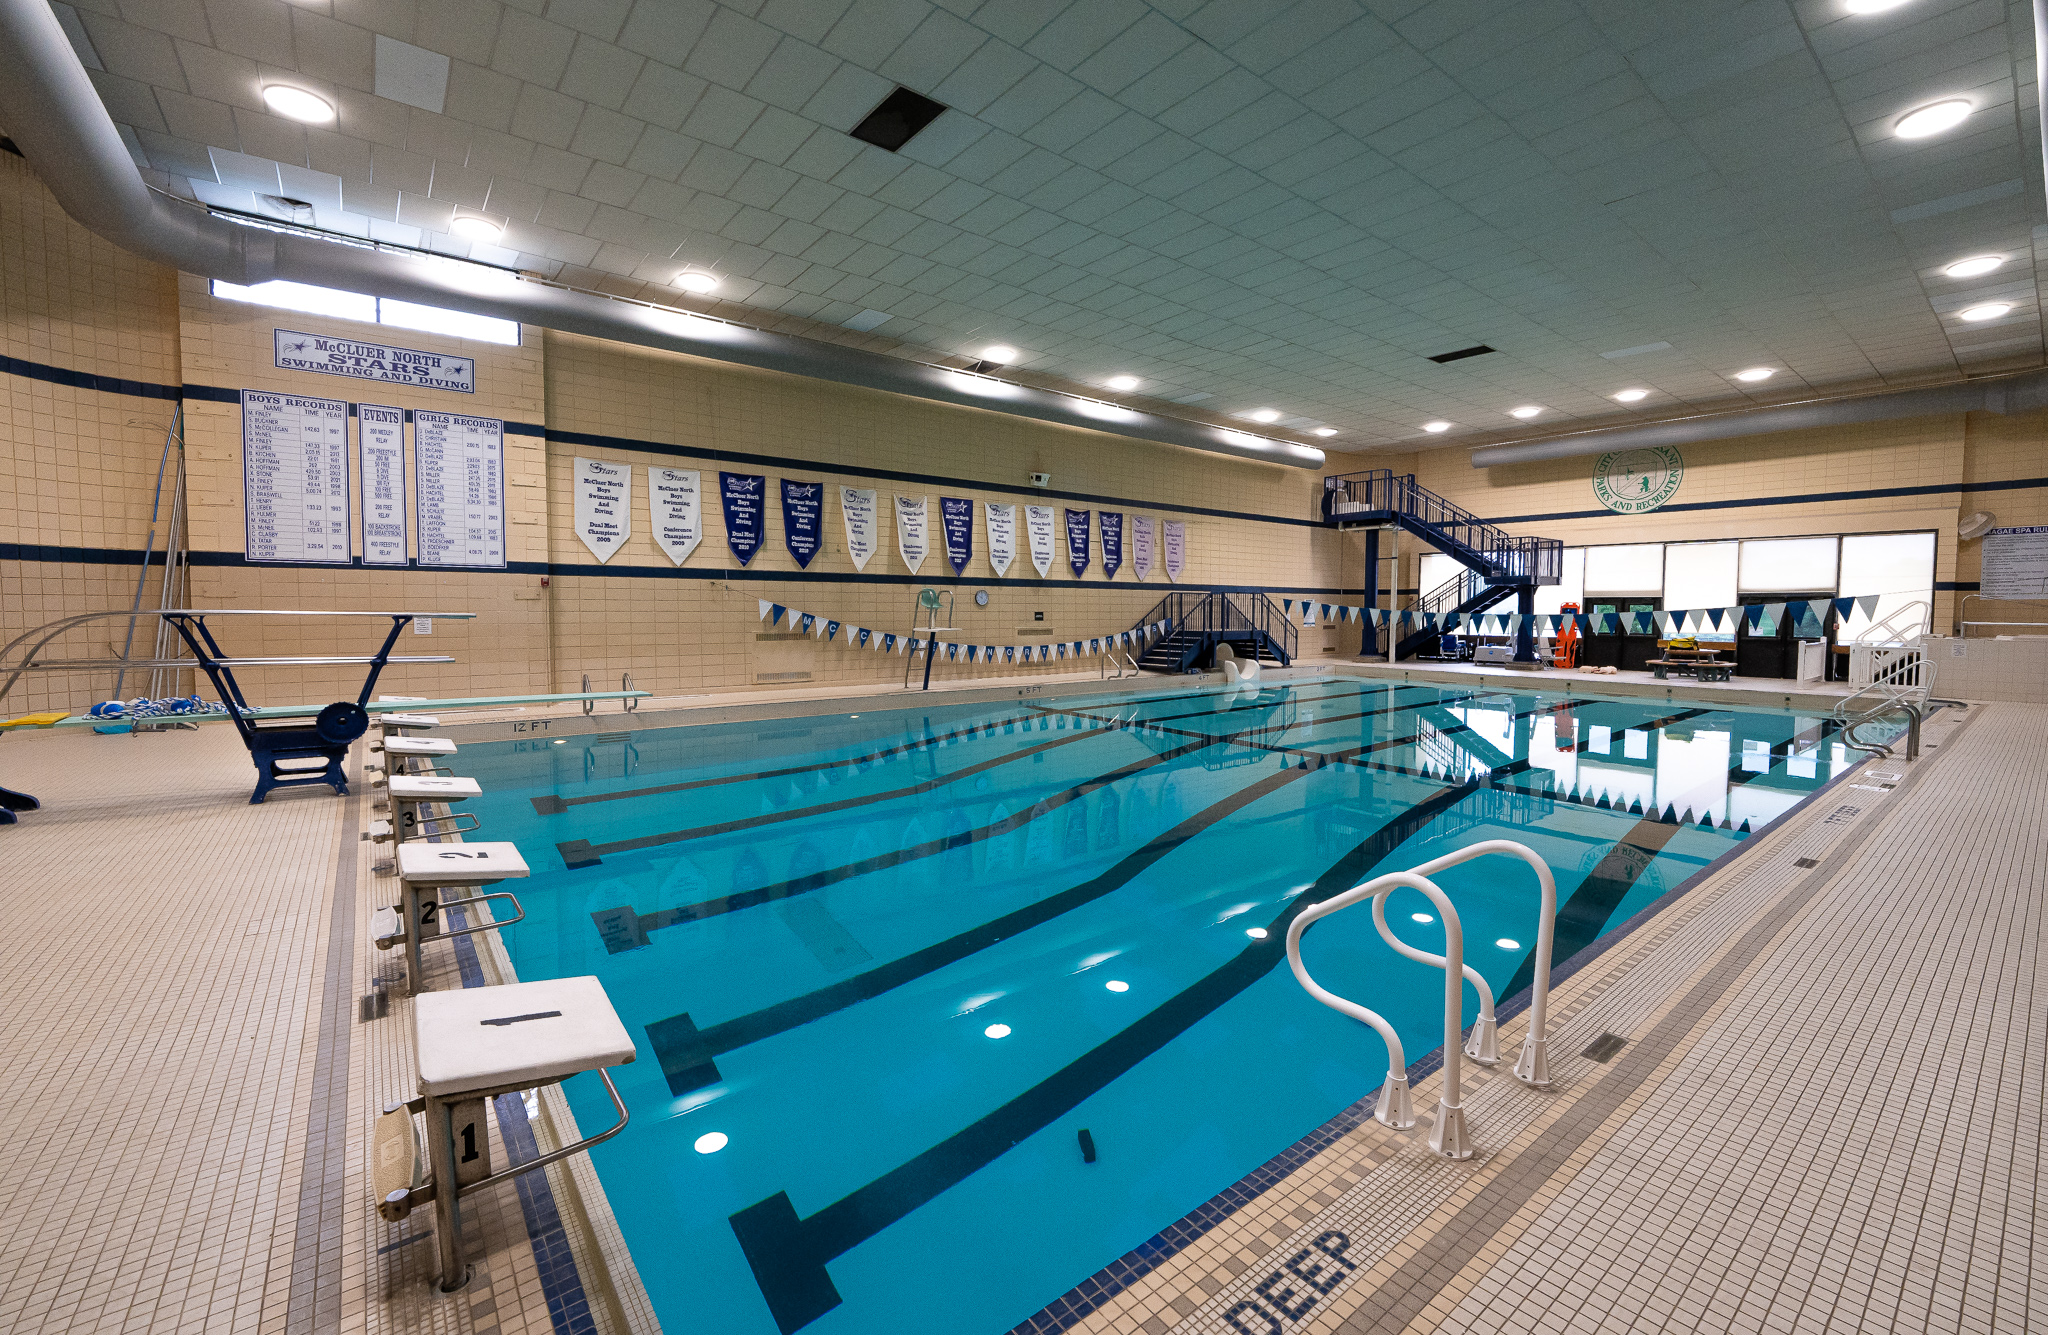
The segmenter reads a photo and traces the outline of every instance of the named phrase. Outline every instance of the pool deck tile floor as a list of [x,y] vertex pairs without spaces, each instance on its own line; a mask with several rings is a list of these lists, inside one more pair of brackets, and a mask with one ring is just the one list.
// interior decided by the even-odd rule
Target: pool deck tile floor
[[[1398,1134],[1367,1120],[1087,1314],[1036,1327],[1134,1335],[1382,1331],[1811,1330],[2048,1330],[2047,1221],[2039,1175],[2048,1019],[2041,941],[2048,891],[2048,707],[1990,705],[1936,715],[1920,762],[1876,762],[1831,788],[1561,981],[1554,994],[1553,1092],[1528,1091],[1501,1068],[1471,1078],[1465,1102],[1476,1158],[1451,1164],[1425,1149],[1436,1075],[1417,1084],[1418,1127]],[[6,739],[0,776],[46,803],[1,833],[12,938],[0,966],[11,1098],[0,1120],[15,1165],[0,1193],[0,1330],[433,1332],[437,1335],[654,1329],[587,1168],[546,1170],[590,1309],[564,1314],[559,1264],[542,1268],[512,1187],[487,1192],[470,1211],[479,1274],[461,1295],[435,1295],[426,1215],[388,1226],[370,1208],[367,1162],[371,1118],[409,1083],[408,1003],[391,995],[382,1018],[362,1018],[397,962],[368,948],[368,913],[391,895],[362,830],[371,800],[300,789],[249,807],[247,760],[229,729],[133,738],[54,733]],[[458,983],[457,961],[444,945],[430,957],[435,986]],[[1605,1063],[1578,1054],[1610,1032],[1626,1041]],[[542,1102],[542,1130],[573,1134],[558,1103]],[[1503,1023],[1502,1052],[1518,1050],[1525,1016]],[[469,966],[501,977],[488,947]]]

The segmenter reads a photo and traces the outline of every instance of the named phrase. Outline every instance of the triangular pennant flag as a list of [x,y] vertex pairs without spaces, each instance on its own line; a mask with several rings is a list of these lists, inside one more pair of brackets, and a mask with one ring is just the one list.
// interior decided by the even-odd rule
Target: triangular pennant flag
[[1713,608],[1707,609],[1706,614],[1714,630],[1719,631],[1722,626],[1724,612],[1732,612],[1732,609]]
[[867,647],[870,641],[871,631],[866,628],[855,628],[849,627],[850,633],[854,636],[857,647]]
[[803,633],[808,634],[813,633],[816,619],[811,613],[797,613],[792,616],[792,624]]
[[766,618],[773,604],[767,599],[757,600],[758,606],[758,611],[757,620]]
[[1292,618],[1292,611],[1294,604],[1294,599],[1283,599],[1283,616],[1291,620]]
[[895,649],[897,638],[894,633],[884,634],[882,646],[884,652],[893,653]]
[[829,620],[825,623],[824,636],[825,641],[830,642],[836,637],[841,627],[841,622],[837,620]]
[[787,609],[784,605],[774,604],[771,608],[769,623],[771,628],[779,624]]
[[1874,618],[1879,599],[1877,595],[1857,596],[1855,601],[1857,607],[1866,618]]
[[1832,605],[1836,616],[1840,619],[1846,619],[1852,614],[1857,600],[1853,597],[1843,597],[1832,600]]
[[1755,632],[1764,610],[1763,604],[1748,604],[1741,607],[1740,612],[1750,631]]

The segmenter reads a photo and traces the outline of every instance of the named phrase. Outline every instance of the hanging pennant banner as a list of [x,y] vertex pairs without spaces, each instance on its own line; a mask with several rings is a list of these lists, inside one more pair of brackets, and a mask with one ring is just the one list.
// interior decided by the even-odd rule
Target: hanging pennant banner
[[1113,579],[1123,562],[1123,535],[1124,513],[1104,511],[1099,513],[1103,562],[1105,577]]
[[1056,548],[1056,507],[1027,504],[1024,508],[1027,537],[1032,562],[1040,577],[1044,579],[1053,562]]
[[1090,510],[1067,509],[1065,513],[1069,563],[1075,577],[1080,579],[1090,563]]
[[630,498],[632,469],[628,466],[578,457],[574,461],[574,513],[576,533],[600,563],[607,561],[623,544],[630,533]]
[[961,575],[972,554],[973,504],[970,499],[941,496],[942,529],[948,563],[956,576]]
[[1017,506],[1013,504],[984,503],[984,516],[987,529],[989,562],[998,577],[1005,576],[1016,555],[1016,532]]
[[1171,580],[1178,582],[1184,569],[1185,549],[1185,523],[1181,521],[1165,521],[1162,525],[1163,567]]
[[877,492],[841,486],[839,490],[848,555],[858,570],[863,570],[876,551],[877,519]]
[[897,495],[895,499],[899,553],[908,569],[917,574],[928,553],[927,499],[922,496],[913,498]]
[[721,496],[728,546],[743,567],[751,561],[763,542],[765,525],[764,509],[765,476],[720,472]]
[[1132,516],[1130,522],[1130,539],[1132,563],[1135,578],[1141,582],[1148,578],[1154,567],[1155,545],[1155,520],[1149,516]]
[[701,472],[648,467],[648,498],[652,531],[657,543],[676,565],[681,565],[700,543],[702,536],[701,500]]
[[822,528],[823,483],[781,480],[781,498],[786,547],[800,568],[806,569],[819,550]]

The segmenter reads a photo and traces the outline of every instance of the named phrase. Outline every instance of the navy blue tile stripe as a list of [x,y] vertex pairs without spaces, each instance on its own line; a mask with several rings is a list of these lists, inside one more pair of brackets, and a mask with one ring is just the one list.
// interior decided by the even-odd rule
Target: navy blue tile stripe
[[[2048,488],[2048,476],[1994,481],[1980,481],[1918,486],[1831,491],[1664,505],[1651,513],[1660,514],[1889,498]],[[1480,522],[1499,525],[1596,518],[1623,518],[1641,520],[1643,515],[1624,515],[1602,508],[1584,510],[1504,516],[1485,519]]]
[[0,372],[42,382],[69,387],[146,398],[175,401],[181,397],[180,387],[176,386],[93,374],[7,356],[0,356]]

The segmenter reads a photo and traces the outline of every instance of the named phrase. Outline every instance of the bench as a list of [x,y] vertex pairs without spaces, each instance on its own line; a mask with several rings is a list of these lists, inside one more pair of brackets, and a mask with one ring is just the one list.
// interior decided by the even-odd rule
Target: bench
[[1701,657],[1667,657],[1646,660],[1646,665],[1652,669],[1655,679],[1667,679],[1669,670],[1674,669],[1692,674],[1700,682],[1725,682],[1730,680],[1734,664],[1728,661]]

